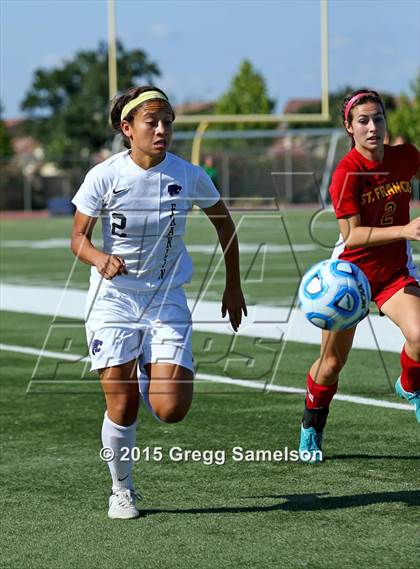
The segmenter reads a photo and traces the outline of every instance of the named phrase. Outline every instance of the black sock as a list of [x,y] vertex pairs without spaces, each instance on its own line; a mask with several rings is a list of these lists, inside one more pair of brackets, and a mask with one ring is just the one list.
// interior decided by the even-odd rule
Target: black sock
[[302,422],[304,428],[314,427],[317,432],[321,433],[324,429],[329,411],[329,407],[310,409],[308,409],[305,404],[305,408]]

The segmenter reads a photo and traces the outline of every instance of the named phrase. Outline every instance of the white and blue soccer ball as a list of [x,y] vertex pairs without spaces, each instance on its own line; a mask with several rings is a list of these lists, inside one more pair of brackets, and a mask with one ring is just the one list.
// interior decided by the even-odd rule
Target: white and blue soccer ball
[[322,329],[336,331],[348,329],[355,325],[366,316],[371,298],[370,286],[367,278],[363,271],[354,264],[340,259],[321,261],[309,269],[303,277],[299,289],[298,295],[300,306],[309,322]]

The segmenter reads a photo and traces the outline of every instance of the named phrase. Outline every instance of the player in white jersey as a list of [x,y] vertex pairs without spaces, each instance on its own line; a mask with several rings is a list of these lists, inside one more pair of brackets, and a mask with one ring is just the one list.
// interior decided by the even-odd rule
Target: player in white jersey
[[[168,152],[175,115],[166,95],[158,88],[148,86],[131,88],[115,100],[111,113],[112,126],[122,134],[124,143],[128,150],[117,154],[90,170],[73,200],[76,207],[71,246],[73,253],[82,261],[92,266],[86,313],[86,328],[92,370],[98,370],[106,401],[106,409],[102,430],[103,453],[107,456],[112,479],[112,487],[108,515],[112,518],[133,518],[139,516],[131,473],[133,449],[135,445],[137,414],[140,400],[139,385],[143,401],[157,418],[166,422],[177,422],[185,417],[192,402],[194,370],[191,343],[191,317],[182,286],[191,279],[192,264],[183,242],[187,214],[194,204],[203,209],[215,227],[224,253],[226,270],[226,286],[222,301],[222,316],[228,314],[233,329],[237,331],[246,308],[240,281],[238,244],[233,221],[211,180],[203,170]],[[102,220],[103,251],[98,250],[91,242],[93,227],[100,216]]]

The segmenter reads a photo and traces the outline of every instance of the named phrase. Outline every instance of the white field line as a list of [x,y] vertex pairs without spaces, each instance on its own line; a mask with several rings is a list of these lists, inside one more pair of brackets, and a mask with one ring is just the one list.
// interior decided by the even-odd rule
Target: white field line
[[81,361],[87,361],[90,359],[88,357],[76,355],[77,354],[69,354],[57,352],[46,350],[41,350],[34,348],[8,344],[0,343],[0,350],[37,356],[74,362]]
[[[195,377],[199,380],[215,383],[219,383],[261,390],[265,392],[275,392],[297,394],[301,395],[306,393],[306,389],[270,384],[249,380],[245,380],[237,378],[228,378],[220,376],[201,373],[197,373]],[[61,353],[14,345],[0,343],[0,350],[48,358],[75,362],[86,361],[90,358],[81,355]],[[355,396],[336,394],[334,398],[335,400],[370,406],[402,410],[414,411],[414,407],[408,404],[396,403],[384,400]],[[30,382],[36,384],[73,383],[84,383],[86,380],[65,381],[67,380],[34,380]]]
[[[52,238],[41,240],[4,240],[0,241],[0,247],[5,248],[47,249],[62,248],[68,249],[70,246],[70,242],[68,238]],[[210,255],[214,253],[216,245],[194,244],[190,244],[186,246],[190,253],[206,254]],[[266,253],[290,253],[292,248],[287,244],[281,245],[271,244],[262,244]],[[322,247],[313,243],[293,244],[293,252],[308,252],[318,250]],[[240,245],[240,253],[246,253],[255,254],[261,244],[255,243],[246,243],[242,242]],[[413,253],[413,261],[420,261],[420,254]],[[97,240],[96,244],[101,247],[101,241]],[[336,222],[331,222],[331,226],[336,226]],[[221,249],[218,245],[217,250],[221,254]]]
[[[0,309],[33,314],[49,315],[53,317],[64,317],[84,320],[84,314],[87,291],[54,287],[41,287],[0,284]],[[246,337],[271,339],[320,345],[321,331],[307,321],[300,310],[262,305],[248,306],[248,317],[243,319],[238,335]],[[404,340],[401,331],[387,318],[372,315],[362,321],[358,327],[353,344],[354,348],[377,350],[379,345],[380,350],[400,353]],[[192,314],[194,330],[232,336],[233,332],[229,324],[220,317],[220,302],[189,299],[188,303]]]
[[[70,248],[70,240],[67,238],[53,238],[42,240],[6,240],[0,241],[0,247],[7,248],[51,249],[58,248]],[[240,243],[240,251],[243,253],[250,253],[255,254],[262,245],[262,249],[269,253],[290,253],[291,249],[288,244],[280,245],[272,244],[244,243]],[[192,253],[209,254],[213,254],[216,247],[216,242],[214,245],[198,244],[193,244],[187,245],[188,251]],[[321,247],[312,243],[305,244],[294,244],[292,249],[296,252],[307,252],[317,250]],[[102,246],[101,240],[95,241],[98,246]],[[221,248],[217,243],[217,251],[221,253]]]
[[[268,392],[272,391],[277,392],[299,394],[305,394],[306,390],[301,388],[297,388],[277,385],[273,384],[263,384],[255,381],[232,378],[226,378],[222,376],[217,376],[199,373],[195,376],[199,379],[216,383],[224,383],[256,389]],[[403,410],[413,411],[415,409],[412,405],[400,403],[395,403],[384,400],[355,396],[336,394],[334,400],[342,401],[365,405]]]

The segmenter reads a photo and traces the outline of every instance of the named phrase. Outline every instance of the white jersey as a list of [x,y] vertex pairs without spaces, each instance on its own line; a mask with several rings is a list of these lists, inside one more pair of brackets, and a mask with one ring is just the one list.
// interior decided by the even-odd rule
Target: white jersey
[[[192,263],[183,241],[187,214],[194,204],[204,209],[212,206],[220,200],[219,193],[203,169],[167,152],[165,159],[155,167],[145,170],[134,163],[128,150],[115,155],[91,169],[72,201],[78,210],[85,215],[102,218],[103,252],[120,256],[125,260],[128,275],[119,275],[110,280],[104,280],[102,284],[145,292],[163,288],[174,288],[188,282],[192,275]],[[91,285],[98,284],[102,279],[96,268],[91,269]]]

